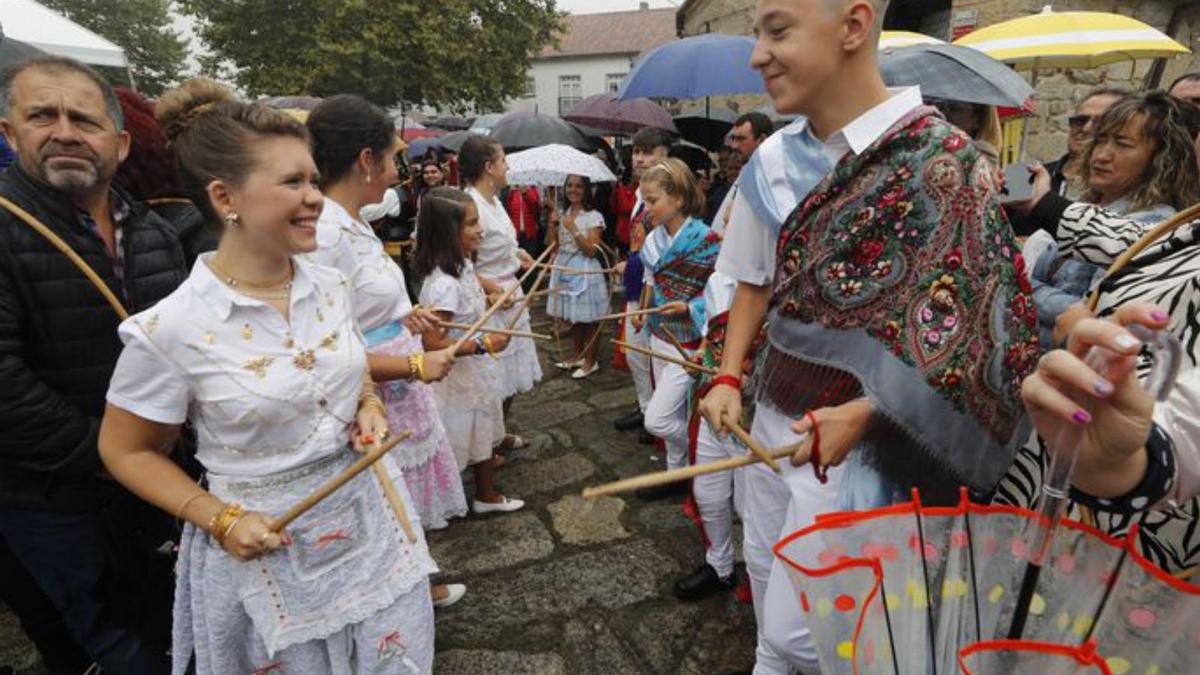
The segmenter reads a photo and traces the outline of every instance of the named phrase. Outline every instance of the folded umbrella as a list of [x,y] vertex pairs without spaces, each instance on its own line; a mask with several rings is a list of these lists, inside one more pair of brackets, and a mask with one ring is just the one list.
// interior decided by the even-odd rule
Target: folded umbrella
[[944,44],[917,44],[881,52],[880,67],[886,83],[890,86],[919,86],[924,97],[986,105],[1024,108],[1033,94],[1033,89],[1025,79],[1003,63],[979,51],[958,45]]
[[617,93],[617,99],[628,99],[641,97],[694,99],[709,96],[740,94],[761,94],[765,92],[761,77],[749,64],[755,41],[752,37],[712,33],[708,33],[667,43],[652,50],[642,57],[626,77]]
[[583,176],[594,182],[615,182],[616,177],[602,160],[569,146],[557,144],[550,144],[514,153],[507,156],[508,171],[507,178],[510,185],[562,186],[570,174]]

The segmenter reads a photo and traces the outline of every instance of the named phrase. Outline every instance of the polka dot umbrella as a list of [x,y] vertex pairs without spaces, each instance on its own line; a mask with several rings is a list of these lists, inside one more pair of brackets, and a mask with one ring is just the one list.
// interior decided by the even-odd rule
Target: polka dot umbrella
[[787,536],[775,549],[788,574],[826,675],[996,674],[1039,675],[1195,673],[1195,653],[1200,647],[1200,587],[1185,583],[1161,571],[1136,551],[1136,534],[1119,541],[1076,521],[1060,520],[1052,549],[1030,604],[1028,619],[1021,639],[1006,638],[1032,551],[1026,533],[1040,520],[1037,513],[1007,506],[975,504],[964,494],[958,507],[926,507],[919,500],[869,511],[821,516],[814,525]]

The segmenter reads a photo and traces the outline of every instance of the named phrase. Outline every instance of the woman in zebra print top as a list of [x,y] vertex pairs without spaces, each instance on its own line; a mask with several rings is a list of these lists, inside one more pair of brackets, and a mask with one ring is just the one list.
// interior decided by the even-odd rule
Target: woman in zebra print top
[[[1168,328],[1181,342],[1185,351],[1184,368],[1195,368],[1200,357],[1200,220],[1178,228],[1174,234],[1140,253],[1126,268],[1102,283],[1097,313],[1100,318],[1111,316],[1118,307],[1133,302],[1150,302],[1170,313]],[[1092,205],[1072,202],[1050,193],[1039,200],[1030,215],[1040,226],[1054,232],[1064,256],[1107,267],[1146,231],[1145,226]],[[1123,537],[1134,523],[1138,523],[1140,551],[1149,559],[1170,572],[1200,565],[1200,500],[1192,499],[1174,508],[1153,509],[1135,513],[1093,511],[1097,527],[1111,534]],[[1042,439],[1035,437],[1022,450],[997,489],[995,501],[1031,508],[1036,506],[1048,460]],[[1138,375],[1145,377],[1151,363],[1144,353],[1138,363]],[[1084,517],[1079,504],[1072,503],[1068,515],[1077,519]]]

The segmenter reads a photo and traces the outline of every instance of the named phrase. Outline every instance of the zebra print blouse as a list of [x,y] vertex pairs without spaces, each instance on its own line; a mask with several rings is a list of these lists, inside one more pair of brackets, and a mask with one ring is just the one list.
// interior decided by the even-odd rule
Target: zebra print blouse
[[[1102,282],[1097,314],[1102,317],[1111,315],[1118,306],[1137,301],[1155,303],[1170,313],[1169,328],[1182,343],[1185,355],[1184,367],[1195,367],[1200,360],[1200,238],[1200,220],[1178,228],[1175,233],[1139,254],[1124,270]],[[1052,194],[1040,202],[1033,215],[1038,221],[1058,224],[1056,234],[1063,255],[1106,267],[1146,231],[1147,227],[1089,204],[1072,204]],[[1200,564],[1200,497],[1175,507],[1132,513],[1094,512],[1097,528],[1116,536],[1124,536],[1135,522],[1139,525],[1139,548],[1146,557],[1170,573]],[[1036,509],[1047,462],[1042,440],[1035,436],[1018,454],[1017,459],[997,489],[994,501]],[[1138,374],[1145,377],[1151,364],[1145,353],[1138,364]],[[1067,516],[1078,519],[1082,516],[1077,504],[1071,503]]]

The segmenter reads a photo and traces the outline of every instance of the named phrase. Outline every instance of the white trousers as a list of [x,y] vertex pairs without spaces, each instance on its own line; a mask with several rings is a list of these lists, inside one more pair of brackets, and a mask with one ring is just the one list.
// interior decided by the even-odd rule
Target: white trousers
[[[778,475],[761,463],[742,469],[743,496],[741,500],[744,529],[744,555],[753,595],[758,634],[754,675],[787,675],[797,669],[806,674],[820,673],[817,653],[798,601],[782,563],[774,557],[772,548],[784,536],[813,522],[816,515],[835,510],[841,470],[835,467],[828,472],[829,480],[824,486],[817,480],[810,466],[792,467],[786,459],[780,462],[784,475]],[[764,448],[773,449],[798,442],[803,437],[790,430],[794,420],[761,403],[757,408],[751,434]]]
[[[732,521],[733,509],[742,514],[740,500],[744,489],[740,484],[741,472],[722,471],[693,478],[692,492],[700,514],[709,546],[706,552],[706,562],[723,578],[733,574],[734,554],[732,536]],[[706,420],[701,420],[697,437],[696,465],[702,465],[742,455],[744,450],[729,438],[721,439],[714,433]]]
[[[635,387],[640,411],[645,415],[652,393],[650,356],[626,350],[626,359]],[[636,331],[633,326],[632,317],[625,317],[624,322],[624,341],[629,344],[647,349],[651,348],[649,341],[650,335],[648,328],[644,324],[641,331]],[[627,302],[625,311],[634,311],[640,306],[637,302]]]
[[[645,412],[645,428],[651,433],[665,442],[667,455],[667,469],[678,469],[688,467],[688,398],[694,383],[692,377],[682,366],[659,359],[651,358],[654,377],[654,390]],[[650,340],[651,349],[658,353],[677,356],[678,352],[671,344],[651,335]]]

